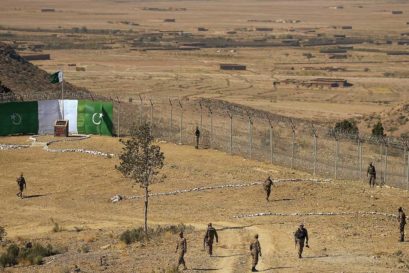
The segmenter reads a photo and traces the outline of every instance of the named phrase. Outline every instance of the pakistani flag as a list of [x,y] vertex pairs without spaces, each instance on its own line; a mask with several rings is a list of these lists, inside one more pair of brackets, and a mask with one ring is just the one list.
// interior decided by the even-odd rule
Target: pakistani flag
[[113,115],[113,106],[112,102],[93,101],[83,100],[47,100],[49,101],[27,102],[18,102],[4,103],[0,104],[0,136],[6,135],[23,134],[53,134],[55,121],[61,119],[63,109],[65,118],[69,121],[69,133],[74,134],[80,133],[83,134],[89,134],[112,135],[113,125],[112,121]]
[[38,118],[38,106],[37,102],[13,102],[9,103],[5,103],[0,105],[0,135],[19,134],[37,134],[39,125]]
[[80,100],[78,103],[78,110],[77,123],[78,133],[82,133],[108,135],[112,135],[112,126],[113,128],[112,120],[113,106],[111,102],[88,101],[84,100]]
[[59,83],[61,83],[63,80],[63,73],[62,71],[58,71],[56,72],[52,74],[51,74],[50,78],[50,82],[54,84]]

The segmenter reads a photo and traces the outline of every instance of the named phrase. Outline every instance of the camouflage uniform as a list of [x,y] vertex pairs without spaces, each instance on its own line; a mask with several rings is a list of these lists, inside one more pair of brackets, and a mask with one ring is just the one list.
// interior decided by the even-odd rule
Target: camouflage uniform
[[376,174],[375,166],[371,163],[370,163],[367,170],[367,177],[369,174],[369,183],[370,187],[374,187],[375,186]]
[[406,223],[406,216],[401,207],[399,210],[398,221],[399,221],[400,237],[400,242],[404,242],[404,230]]
[[178,269],[180,265],[183,265],[184,269],[187,269],[184,258],[185,253],[186,255],[187,249],[187,242],[185,238],[183,236],[183,232],[182,234],[181,232],[180,237],[177,243],[176,251],[179,255],[178,259],[178,263],[177,267]]
[[208,254],[211,255],[213,254],[213,243],[214,239],[216,239],[216,243],[218,243],[218,235],[216,229],[213,227],[212,226],[211,222],[208,226],[208,228],[205,235],[204,240],[205,245],[207,245],[208,249]]
[[271,187],[273,186],[273,182],[270,177],[268,177],[263,184],[264,191],[266,192],[266,200],[269,201],[269,197],[271,193]]
[[16,181],[19,187],[19,191],[16,195],[22,198],[23,200],[24,196],[23,198],[23,192],[26,187],[26,182],[24,177],[22,173],[20,176],[21,177],[18,177]]
[[200,132],[199,128],[197,127],[196,126],[195,134],[196,140],[196,144],[195,148],[198,149],[199,147]]
[[298,248],[298,257],[301,258],[302,258],[303,249],[305,244],[308,248],[308,233],[307,229],[305,229],[303,225],[300,225],[300,226],[296,231],[294,234],[295,243]]
[[256,272],[257,271],[256,268],[255,268],[258,263],[259,255],[261,258],[261,248],[260,244],[258,240],[258,235],[256,235],[254,240],[250,245],[250,250],[252,258],[252,272]]

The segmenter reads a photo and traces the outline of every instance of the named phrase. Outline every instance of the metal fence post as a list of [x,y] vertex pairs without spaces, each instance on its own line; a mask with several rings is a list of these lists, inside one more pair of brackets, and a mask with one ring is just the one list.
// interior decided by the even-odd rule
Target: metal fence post
[[386,138],[385,141],[385,149],[384,166],[384,183],[386,186],[387,180],[387,175],[388,159],[388,138]]
[[117,95],[118,107],[118,111],[117,116],[118,114],[117,121],[118,126],[117,131],[117,136],[119,139],[120,135],[120,101]]
[[202,103],[200,100],[199,104],[200,108],[200,130],[202,131],[203,122],[201,121],[203,121],[202,108]]
[[170,121],[169,128],[170,126],[169,137],[170,142],[172,138],[172,133],[173,117],[173,105],[171,100],[169,97],[170,111]]
[[294,163],[295,149],[295,126],[292,120],[290,118],[290,123],[292,131],[292,149],[291,154],[292,152],[291,157],[291,169],[295,168],[294,167]]
[[338,137],[335,136],[336,147],[335,152],[335,161],[334,176],[336,180],[338,177],[338,164],[339,148],[339,142]]
[[232,150],[233,144],[233,116],[229,111],[228,113],[230,120],[230,155],[232,155],[233,149]]
[[273,164],[273,127],[272,123],[270,119],[268,119],[269,125],[269,134],[270,150],[270,163]]
[[317,131],[313,124],[311,124],[312,128],[313,136],[313,173],[314,177],[316,175],[316,171],[317,155]]
[[182,144],[182,138],[183,122],[183,107],[179,99],[178,103],[179,101],[180,111],[181,111],[180,116],[180,131],[179,144]]
[[154,108],[153,103],[151,99],[149,99],[150,103],[150,132],[151,136],[153,132],[153,110]]
[[213,113],[210,106],[208,106],[208,110],[210,115],[210,148],[212,148],[213,136]]
[[139,94],[140,104],[140,117],[139,124],[142,124],[143,114],[143,99]]
[[252,118],[250,114],[248,114],[248,118],[249,132],[249,157],[251,160],[252,156],[252,147],[253,137],[252,133],[253,127],[253,122]]

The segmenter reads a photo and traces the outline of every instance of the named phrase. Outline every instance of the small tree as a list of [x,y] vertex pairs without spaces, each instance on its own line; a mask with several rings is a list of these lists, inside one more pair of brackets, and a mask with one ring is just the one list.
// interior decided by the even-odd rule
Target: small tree
[[120,161],[120,165],[116,167],[124,176],[131,179],[133,183],[139,184],[144,190],[144,229],[146,235],[148,231],[147,218],[148,211],[149,187],[155,180],[155,177],[159,174],[159,170],[164,166],[164,155],[159,146],[153,144],[154,139],[150,132],[152,132],[148,123],[144,123],[138,127],[134,126],[131,130],[131,138],[127,140],[119,140],[124,145],[123,150],[119,157]]
[[378,121],[378,123],[373,126],[372,131],[372,136],[377,137],[383,137],[385,136],[384,132],[384,128],[381,122],[382,121]]

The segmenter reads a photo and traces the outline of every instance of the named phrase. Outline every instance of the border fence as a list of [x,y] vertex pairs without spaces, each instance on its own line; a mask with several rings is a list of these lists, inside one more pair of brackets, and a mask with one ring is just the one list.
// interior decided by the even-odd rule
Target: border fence
[[127,135],[132,125],[146,121],[150,123],[152,128],[152,134],[158,139],[175,143],[190,145],[195,145],[195,137],[194,133],[197,125],[201,131],[200,142],[200,148],[210,148],[222,151],[232,155],[239,155],[243,157],[306,171],[312,174],[337,179],[366,180],[368,163],[373,162],[377,171],[377,184],[409,189],[409,157],[408,140],[385,137],[378,138],[361,135],[352,135],[335,131],[326,124],[313,124],[301,119],[292,119],[253,109],[248,107],[212,99],[180,100],[176,98],[164,100],[154,100],[140,96],[137,100],[131,99],[127,102],[122,102],[118,99],[114,101],[114,125],[117,135]]
[[[114,105],[113,120],[116,136],[124,136],[129,134],[131,126],[145,121],[151,124],[153,136],[161,140],[188,145],[195,145],[195,133],[196,126],[201,130],[200,147],[216,149],[230,154],[305,171],[313,174],[337,179],[366,180],[368,163],[373,162],[377,171],[377,183],[409,190],[409,141],[405,139],[400,139],[389,137],[376,138],[363,135],[350,135],[343,132],[336,132],[327,124],[313,124],[301,119],[293,119],[244,106],[213,99],[181,100],[177,98],[155,99],[140,96],[136,98],[130,98],[126,101],[110,98]],[[101,96],[94,97],[89,94],[78,94],[71,98],[107,100]],[[51,99],[50,97],[41,97],[20,98],[20,100]],[[16,101],[11,98],[4,98],[0,101]]]

